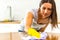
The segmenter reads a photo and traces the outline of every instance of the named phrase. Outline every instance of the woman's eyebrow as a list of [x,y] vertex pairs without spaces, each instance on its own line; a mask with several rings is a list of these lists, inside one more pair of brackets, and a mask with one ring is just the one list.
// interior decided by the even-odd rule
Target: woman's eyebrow
[[52,8],[48,8],[48,10],[52,10]]

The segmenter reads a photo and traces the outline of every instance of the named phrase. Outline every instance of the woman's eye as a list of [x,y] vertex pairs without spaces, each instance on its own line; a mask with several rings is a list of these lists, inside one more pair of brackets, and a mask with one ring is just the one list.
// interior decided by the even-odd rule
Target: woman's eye
[[47,8],[43,7],[44,10]]
[[53,10],[50,8],[48,8],[48,10]]

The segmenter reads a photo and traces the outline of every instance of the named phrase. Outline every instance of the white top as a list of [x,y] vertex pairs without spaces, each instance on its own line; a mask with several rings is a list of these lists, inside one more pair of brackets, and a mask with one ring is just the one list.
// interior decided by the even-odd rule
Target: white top
[[37,24],[38,14],[38,9],[34,9],[30,10],[33,12],[33,17],[34,15],[32,26],[31,27],[37,30],[38,30],[43,27],[45,27],[46,24]]
[[[38,15],[37,14],[38,10],[36,9],[32,9],[31,12],[33,12],[33,17],[34,15],[33,21],[31,27],[37,30],[39,30],[41,28],[45,26],[45,23],[44,25],[38,24],[37,25],[37,21]],[[25,19],[21,22],[20,26],[22,27],[19,29],[23,29],[24,31],[24,24],[26,24],[25,20],[27,19]],[[27,14],[26,13],[26,15],[27,15]]]

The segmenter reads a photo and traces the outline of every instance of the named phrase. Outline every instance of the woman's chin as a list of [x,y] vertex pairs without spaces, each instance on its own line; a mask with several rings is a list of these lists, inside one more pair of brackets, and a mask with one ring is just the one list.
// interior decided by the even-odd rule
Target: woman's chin
[[49,17],[47,17],[42,17],[42,19],[45,19]]
[[47,17],[42,17],[44,19]]

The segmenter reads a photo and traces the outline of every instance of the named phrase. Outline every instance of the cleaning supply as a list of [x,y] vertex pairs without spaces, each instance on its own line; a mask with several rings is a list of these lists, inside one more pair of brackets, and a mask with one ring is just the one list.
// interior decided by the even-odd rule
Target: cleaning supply
[[46,32],[42,32],[41,34],[41,38],[39,39],[46,39],[48,35]]
[[47,36],[48,36],[46,32],[42,32],[41,35],[42,36],[38,39],[37,39],[33,37],[28,40],[46,40]]
[[30,36],[35,36],[33,37],[40,38],[41,36],[41,34],[34,29],[33,28],[29,28],[28,33]]
[[[46,39],[48,35],[47,34],[46,32],[41,32],[41,33],[38,32],[35,29],[31,28],[29,29],[29,33],[24,35],[23,37],[21,37],[22,38],[22,40],[46,40]],[[37,33],[36,32],[37,32]],[[36,34],[35,34],[36,33]],[[38,34],[38,35],[37,34]],[[21,35],[20,36],[21,36]]]

